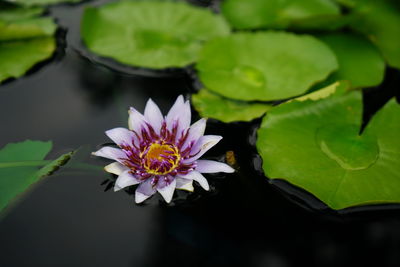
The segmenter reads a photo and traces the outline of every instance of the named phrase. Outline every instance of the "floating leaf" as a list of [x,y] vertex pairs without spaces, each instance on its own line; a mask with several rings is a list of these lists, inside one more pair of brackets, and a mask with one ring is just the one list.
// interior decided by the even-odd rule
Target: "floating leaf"
[[341,1],[349,6],[356,18],[352,21],[351,26],[355,29],[365,34],[369,37],[372,42],[376,44],[389,64],[393,67],[400,68],[400,11],[398,7],[390,1],[385,1],[360,0],[358,1]]
[[10,22],[15,21],[32,18],[33,17],[41,15],[44,11],[44,9],[39,7],[31,8],[22,8],[18,6],[10,4],[2,3],[0,3],[0,20]]
[[[28,140],[20,143],[12,143],[8,144],[0,150],[0,211],[6,207],[12,199],[24,192],[31,185],[43,177],[51,174],[54,170],[68,161],[72,153],[65,154],[53,161],[45,161],[43,160],[51,149],[53,143],[49,142],[33,141]],[[45,166],[40,169],[39,166]]]
[[43,6],[61,3],[75,3],[83,1],[81,0],[7,0],[13,3],[20,4],[20,5],[29,7],[32,6]]
[[283,179],[310,192],[334,209],[341,209],[353,206],[371,204],[400,202],[400,135],[400,105],[393,99],[382,108],[369,123],[363,133],[359,134],[361,125],[362,109],[361,92],[354,91],[340,96],[336,95],[328,98],[316,101],[309,100],[301,102],[295,101],[285,104],[271,110],[264,118],[258,133],[257,147],[263,159],[263,168],[267,176],[274,179]]
[[[291,0],[245,0],[225,0],[222,4],[222,11],[224,15],[233,27],[239,29],[251,29],[266,28],[281,29],[286,28],[297,22],[302,22],[306,19],[307,27],[317,26],[326,20],[332,23],[332,21],[336,21],[340,13],[339,7],[332,0],[299,0],[295,1]],[[326,23],[325,26],[330,28],[332,26]],[[312,20],[318,20],[314,24]]]
[[0,18],[0,41],[12,41],[25,39],[45,37],[51,36],[55,33],[56,27],[51,18],[34,18],[26,19],[10,22],[1,21],[1,16]]
[[335,94],[341,94],[350,89],[349,85],[347,81],[338,81],[336,82],[331,84],[323,88],[308,93],[302,96],[290,100],[284,103],[287,103],[291,101],[295,101],[318,100],[323,99]]
[[193,6],[183,2],[157,1],[121,1],[96,8],[92,7],[85,10],[81,27],[81,32],[84,42],[89,49],[103,56],[111,57],[119,62],[131,65],[159,69],[171,67],[184,67],[196,61],[204,42],[215,36],[227,35],[230,31],[228,26],[221,16],[214,14],[208,9]]
[[311,36],[280,32],[268,32],[264,33],[239,33],[226,37],[222,37],[211,40],[205,45],[196,68],[199,72],[200,79],[207,89],[229,98],[241,100],[261,100],[266,101],[284,99],[296,96],[305,92],[314,84],[324,79],[333,71],[337,69],[337,61],[335,55],[324,43]]
[[29,69],[38,62],[46,59],[51,56],[55,49],[55,42],[54,38],[50,37],[42,38],[20,41],[4,42],[0,42],[0,81],[6,80],[7,78],[14,77],[18,77],[22,75]]
[[366,39],[358,35],[337,33],[338,34],[328,34],[319,36],[319,38],[327,44],[335,53],[337,57],[339,65],[339,69],[328,79],[331,81],[346,80],[350,82],[351,88],[357,88],[375,86],[379,84],[383,81],[385,68],[385,63],[378,49]]
[[272,108],[272,105],[267,104],[253,103],[228,99],[220,96],[209,91],[205,89],[201,89],[197,94],[192,94],[192,103],[197,111],[199,112],[202,117],[214,118],[226,123],[237,121],[250,121],[256,118],[258,118],[265,114],[268,110]]
[[[57,27],[50,18],[30,17],[28,16],[39,15],[42,9],[35,8],[27,9],[11,7],[0,11],[0,82],[9,78],[21,76],[35,64],[48,58],[52,55],[56,47],[56,42],[53,36]],[[10,9],[9,13],[5,12]]]

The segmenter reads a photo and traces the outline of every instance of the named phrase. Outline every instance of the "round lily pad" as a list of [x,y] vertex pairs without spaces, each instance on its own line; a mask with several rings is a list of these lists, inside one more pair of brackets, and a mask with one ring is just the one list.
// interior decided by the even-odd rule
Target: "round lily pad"
[[352,88],[358,88],[374,86],[378,85],[383,81],[385,69],[385,62],[378,49],[367,39],[359,35],[351,34],[336,33],[334,34],[319,35],[319,39],[325,42],[335,53],[337,57],[339,65],[339,69],[331,76],[329,80],[336,81],[341,80],[345,80],[349,81]]
[[0,82],[10,78],[15,78],[22,75],[37,63],[49,58],[54,53],[56,46],[56,42],[54,36],[56,26],[51,18],[35,17],[41,13],[41,9],[33,9],[11,8],[9,13],[4,10],[0,14]]
[[290,102],[273,109],[264,117],[261,127],[258,132],[257,148],[263,159],[263,168],[267,176],[273,179],[283,179],[308,191],[334,209],[341,209],[359,205],[400,202],[400,135],[400,106],[393,98],[371,119],[364,132],[360,134],[362,111],[362,97],[360,92],[354,91],[340,96],[335,95],[324,99],[315,101],[311,100]]
[[84,0],[5,0],[7,1],[29,7],[34,6],[43,6],[61,3],[76,3]]
[[394,1],[389,1],[385,0],[379,1],[364,0],[362,1],[344,1],[350,9],[352,14],[354,14],[354,18],[351,23],[352,28],[365,34],[380,50],[390,66],[400,68],[400,8],[394,4]]
[[37,17],[19,20],[13,21],[11,22],[3,21],[0,16],[0,41],[7,41],[27,39],[32,39],[36,38],[52,36],[55,32],[56,26],[51,18],[45,18]]
[[[322,22],[326,19],[330,20],[334,19],[340,14],[340,10],[336,3],[330,0],[298,0],[294,1],[290,0],[245,0],[225,0],[222,4],[222,11],[224,15],[233,27],[239,29],[269,28],[280,29],[287,28],[298,21],[307,20],[308,26],[312,26],[312,22],[310,20],[315,19],[319,22]],[[318,26],[318,22],[313,25]],[[330,27],[327,23],[325,26]]]
[[192,94],[192,104],[202,117],[213,118],[221,121],[227,123],[235,121],[250,121],[256,118],[263,116],[266,112],[272,108],[272,105],[259,103],[252,103],[243,101],[239,101],[225,98],[213,93],[206,89],[202,89],[196,94]]
[[196,61],[204,42],[213,37],[227,35],[230,31],[229,27],[223,18],[207,9],[193,6],[183,2],[161,1],[122,1],[105,5],[97,8],[93,7],[87,8],[84,13],[81,28],[81,34],[84,42],[90,50],[102,56],[110,57],[122,63],[135,66],[159,69],[174,67],[184,67]]
[[269,101],[290,98],[304,93],[314,84],[325,79],[330,73],[337,69],[338,65],[335,55],[327,45],[311,36],[280,32],[267,32],[263,33],[239,33],[210,40],[204,47],[201,53],[200,58],[196,66],[200,79],[206,88],[228,98],[240,100],[258,100]]
[[48,58],[52,55],[55,50],[56,45],[53,37],[43,37],[45,38],[40,38],[28,40],[13,41],[5,42],[0,42],[0,58],[2,59],[0,62],[0,82],[9,78],[13,77],[15,78],[23,75],[23,74],[37,63],[44,60]]
[[44,11],[44,9],[40,7],[24,8],[22,8],[16,5],[10,3],[0,2],[0,19],[3,21],[7,21],[9,22],[19,20],[26,19],[41,15]]

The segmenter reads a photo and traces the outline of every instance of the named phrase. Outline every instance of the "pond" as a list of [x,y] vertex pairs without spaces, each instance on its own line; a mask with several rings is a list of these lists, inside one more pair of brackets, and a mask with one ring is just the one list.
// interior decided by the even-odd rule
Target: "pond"
[[[55,158],[60,155],[78,149],[74,158],[57,172],[34,186],[2,214],[0,220],[0,266],[206,266],[384,266],[400,266],[400,212],[398,204],[370,206],[334,211],[310,194],[281,180],[268,180],[262,170],[262,160],[255,147],[257,130],[261,123],[261,119],[244,122],[225,123],[212,119],[208,121],[206,133],[224,136],[222,141],[205,155],[207,159],[224,160],[227,153],[235,157],[235,174],[207,174],[211,190],[206,192],[197,186],[194,193],[177,192],[171,204],[165,203],[160,196],[155,196],[139,206],[134,201],[134,190],[115,192],[111,189],[116,178],[101,169],[110,161],[90,156],[91,152],[110,142],[104,132],[115,127],[126,127],[128,116],[127,109],[132,106],[143,112],[147,99],[152,98],[165,114],[180,94],[189,99],[191,94],[197,91],[199,82],[193,75],[193,69],[163,71],[126,67],[111,60],[99,60],[86,50],[80,40],[79,28],[83,7],[90,3],[51,6],[49,12],[61,27],[57,32],[58,49],[51,59],[36,66],[23,77],[7,81],[0,86],[0,148],[11,142],[27,140],[52,140],[54,146],[47,158]],[[400,97],[399,70],[387,68],[383,84],[364,91],[364,123],[393,96]],[[192,121],[197,121],[201,116],[192,108]],[[84,163],[92,168],[75,167],[74,161]],[[209,1],[191,1],[207,6]]]

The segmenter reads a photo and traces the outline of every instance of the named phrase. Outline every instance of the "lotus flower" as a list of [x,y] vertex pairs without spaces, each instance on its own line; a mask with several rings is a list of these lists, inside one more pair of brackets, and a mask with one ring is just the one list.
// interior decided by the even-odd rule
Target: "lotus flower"
[[129,129],[123,128],[116,128],[106,131],[106,135],[117,144],[119,148],[111,147],[104,147],[92,154],[117,161],[106,166],[105,170],[118,176],[113,190],[117,191],[126,187],[138,184],[135,194],[135,203],[141,203],[158,191],[167,203],[171,202],[175,189],[193,191],[193,181],[199,183],[202,188],[209,191],[209,185],[206,179],[201,173],[209,173],[222,172],[231,173],[235,170],[228,165],[220,162],[209,160],[199,160],[201,156],[220,141],[223,137],[214,135],[204,135],[206,124],[206,119],[201,119],[190,126],[191,118],[190,101],[185,102],[183,97],[179,96],[167,115],[163,116],[158,106],[149,98],[143,115],[134,108],[130,108],[128,121]]

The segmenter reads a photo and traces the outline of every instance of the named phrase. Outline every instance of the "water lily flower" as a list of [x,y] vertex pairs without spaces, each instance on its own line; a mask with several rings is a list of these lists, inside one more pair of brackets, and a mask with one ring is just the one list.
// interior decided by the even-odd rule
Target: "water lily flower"
[[206,190],[209,190],[209,185],[202,173],[209,173],[222,172],[231,173],[235,170],[228,165],[217,161],[198,159],[221,140],[222,136],[210,135],[204,135],[206,124],[206,119],[201,119],[190,126],[191,112],[189,100],[185,102],[183,96],[179,96],[167,115],[163,116],[158,106],[149,98],[143,115],[134,108],[130,108],[128,121],[129,129],[123,128],[116,128],[106,131],[106,135],[117,144],[119,148],[113,147],[104,147],[92,154],[117,161],[106,166],[105,170],[118,176],[113,190],[117,191],[126,187],[138,184],[135,194],[136,203],[142,202],[157,192],[159,192],[168,204],[173,196],[175,189],[193,191],[193,180]]

